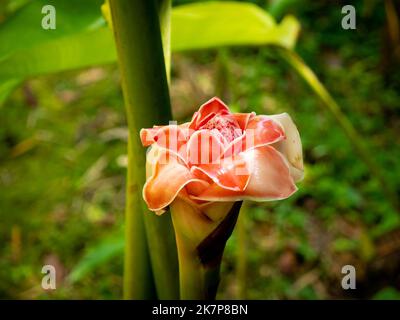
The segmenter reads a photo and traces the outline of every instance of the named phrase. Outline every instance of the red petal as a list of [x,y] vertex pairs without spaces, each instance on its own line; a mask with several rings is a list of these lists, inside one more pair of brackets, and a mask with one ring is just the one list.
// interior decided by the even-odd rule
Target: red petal
[[209,120],[215,115],[228,114],[230,113],[229,109],[219,98],[215,97],[214,97],[202,105],[198,111],[193,116],[191,123],[189,127],[196,130],[203,124]]
[[246,151],[244,156],[250,168],[251,172],[249,181],[244,191],[235,191],[226,189],[215,183],[208,188],[201,194],[194,198],[206,201],[234,201],[246,199],[257,201],[275,200],[287,198],[294,193],[297,189],[290,174],[288,164],[283,156],[271,146],[263,146]]
[[185,186],[192,182],[196,181],[202,183],[203,182],[193,177],[189,169],[175,154],[170,152],[167,150],[162,150],[158,161],[155,165],[153,174],[146,182],[143,189],[143,197],[150,210],[155,211],[160,211],[171,203]]

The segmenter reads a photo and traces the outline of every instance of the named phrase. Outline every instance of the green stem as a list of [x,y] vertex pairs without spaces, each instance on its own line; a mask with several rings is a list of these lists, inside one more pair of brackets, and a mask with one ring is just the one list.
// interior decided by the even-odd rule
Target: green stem
[[215,73],[215,95],[222,99],[224,101],[228,101],[230,94],[230,83],[229,60],[229,52],[227,48],[219,48],[217,55]]
[[281,55],[297,72],[307,83],[317,96],[319,97],[338,123],[351,142],[356,152],[369,169],[372,174],[378,181],[385,195],[389,202],[395,210],[399,210],[400,207],[398,198],[396,194],[388,184],[386,179],[380,167],[373,160],[373,155],[368,150],[363,142],[362,138],[354,128],[352,124],[326,89],[314,73],[296,53],[296,52],[282,48],[277,49]]
[[[152,271],[150,261],[150,257],[148,253],[143,215],[139,206],[140,200],[136,192],[137,186],[133,163],[135,158],[132,156],[133,150],[131,143],[132,138],[128,137],[128,159],[129,163],[127,173],[126,199],[125,226],[125,241],[126,245],[124,261],[123,294],[125,299],[152,299],[156,298],[156,294]],[[137,279],[143,279],[141,281]]]
[[180,295],[180,299],[185,300],[203,300],[205,295],[204,290],[204,272],[200,262],[194,251],[190,250],[186,248],[183,241],[177,237],[177,242],[179,261],[179,273]]
[[[185,300],[188,299],[215,299],[220,278],[219,277],[220,266],[225,246],[235,226],[242,202],[240,201],[234,203],[214,204],[202,211],[188,202],[177,198],[170,206],[173,223],[177,242],[179,262],[180,290],[180,298]],[[210,214],[217,220],[212,220],[208,214]]]
[[[174,299],[178,297],[177,269],[178,271],[176,248],[171,220],[169,216],[159,217],[148,211],[147,207],[142,198],[142,189],[145,182],[145,150],[141,144],[139,133],[141,128],[151,127],[155,124],[166,124],[172,119],[170,105],[167,79],[163,53],[158,11],[155,1],[129,0],[110,0],[110,6],[121,74],[129,133],[128,154],[128,182],[126,224],[126,245],[124,279],[124,298],[129,299],[139,299],[154,298],[150,295],[152,283],[151,271],[152,269],[158,298],[165,299]],[[148,263],[148,256],[150,252],[151,268]],[[146,238],[148,251],[145,249]],[[143,231],[143,220],[145,227]]]
[[185,300],[195,300],[214,299],[215,297],[209,294],[217,292],[214,287],[219,283],[219,265],[215,267],[207,267],[202,264],[197,254],[197,251],[187,245],[186,241],[177,236],[177,243],[179,259],[179,273],[180,295],[180,299]]
[[161,31],[163,48],[165,64],[167,77],[168,82],[170,82],[171,57],[171,18],[172,0],[158,0],[158,8],[159,20]]
[[[187,202],[177,199],[170,206],[170,211],[172,218],[175,233],[179,262],[179,276],[180,298],[184,300],[191,300],[214,299],[219,281],[219,273],[220,257],[213,259],[213,263],[201,258],[198,248],[199,244],[212,233],[213,229],[218,227],[200,211]],[[207,253],[211,251],[206,248]]]

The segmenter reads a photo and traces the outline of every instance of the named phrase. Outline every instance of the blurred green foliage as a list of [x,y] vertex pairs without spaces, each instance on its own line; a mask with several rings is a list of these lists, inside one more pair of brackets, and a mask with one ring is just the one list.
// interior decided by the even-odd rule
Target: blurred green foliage
[[[380,187],[354,153],[350,144],[332,117],[319,108],[319,101],[271,48],[235,48],[174,55],[172,65],[172,101],[176,118],[181,121],[187,120],[195,109],[210,96],[219,94],[237,111],[270,114],[286,111],[292,115],[302,136],[306,166],[306,176],[294,197],[284,201],[262,204],[249,203],[243,227],[246,231],[246,297],[256,299],[304,299],[351,298],[400,299],[400,216],[387,203]],[[0,112],[0,298],[64,298],[117,299],[121,297],[123,245],[119,240],[123,223],[126,133],[123,103],[116,66],[108,66],[31,79],[13,93]],[[353,1],[358,13],[356,31],[346,31],[340,28],[342,1],[250,1],[270,10],[279,18],[291,12],[300,20],[303,29],[296,49],[323,81],[370,147],[371,153],[385,170],[388,184],[400,191],[400,151],[398,147],[400,95],[399,60],[391,54],[394,45],[388,36],[386,11],[381,1]],[[240,241],[235,231],[226,248],[222,271],[224,275],[219,292],[219,298],[237,298],[240,278],[236,274]],[[57,290],[45,292],[41,289],[41,268],[46,263],[55,264],[58,269]],[[357,290],[344,291],[341,287],[341,267],[346,264],[355,265],[357,272]],[[174,1],[178,5],[190,1]]]

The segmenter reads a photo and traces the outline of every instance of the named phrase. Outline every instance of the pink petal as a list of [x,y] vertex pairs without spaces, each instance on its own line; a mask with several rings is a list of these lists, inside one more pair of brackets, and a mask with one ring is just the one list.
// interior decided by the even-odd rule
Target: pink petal
[[200,179],[196,180],[191,180],[185,187],[186,192],[190,195],[196,196],[202,193],[208,188],[210,184],[204,180]]
[[250,168],[251,173],[248,184],[244,191],[235,191],[223,188],[216,183],[213,184],[202,193],[194,198],[206,201],[234,201],[247,199],[255,201],[262,201],[283,199],[288,197],[294,193],[297,189],[291,176],[288,164],[283,156],[271,146],[261,146],[244,152],[244,156]]
[[256,116],[248,121],[247,127],[243,135],[231,142],[224,152],[224,157],[228,157],[253,148],[272,144],[285,139],[285,134],[280,124],[269,117],[265,116]]
[[246,187],[249,181],[250,175],[248,164],[245,158],[240,154],[236,156],[224,159],[222,159],[216,163],[203,164],[199,164],[191,167],[191,171],[195,177],[201,178],[203,174],[207,175],[213,182],[222,188],[231,190],[236,191],[243,191]]
[[190,138],[186,146],[187,154],[187,162],[191,165],[203,163],[203,164],[214,163],[218,161],[221,157],[223,153],[224,149],[224,142],[225,140],[217,130],[200,130],[194,132]]
[[178,154],[182,147],[187,141],[189,137],[189,129],[187,128],[176,125],[169,125],[167,126],[156,127],[149,129],[142,129],[140,133],[142,144],[145,146],[155,143],[162,148],[170,150]]
[[205,183],[200,180],[193,177],[188,167],[173,153],[167,150],[160,151],[159,161],[155,164],[152,175],[146,182],[143,189],[143,197],[150,210],[155,211],[160,211],[171,203],[177,196],[184,187],[190,183],[194,182]]
[[273,146],[284,155],[289,162],[291,174],[295,181],[299,181],[303,178],[304,174],[303,158],[302,151],[302,146],[300,136],[296,126],[289,115],[286,113],[270,116],[276,121],[279,122],[285,131],[286,139],[278,142]]
[[193,129],[197,130],[201,125],[205,123],[209,120],[215,115],[230,114],[229,108],[218,98],[214,97],[202,105],[199,110],[195,113],[189,126],[192,130]]
[[[285,134],[280,124],[275,121],[267,116],[257,116],[250,120],[247,126],[246,131],[247,134],[253,134],[255,143],[254,146],[267,145],[284,139]],[[251,146],[249,146],[245,149],[247,149]]]
[[242,130],[245,130],[247,127],[248,123],[251,119],[255,117],[255,112],[250,112],[252,113],[237,113],[231,114],[231,117],[234,118]]
[[157,132],[163,127],[161,126],[155,126],[152,128],[145,128],[140,130],[140,138],[143,146],[147,147],[155,142],[155,137],[157,136]]

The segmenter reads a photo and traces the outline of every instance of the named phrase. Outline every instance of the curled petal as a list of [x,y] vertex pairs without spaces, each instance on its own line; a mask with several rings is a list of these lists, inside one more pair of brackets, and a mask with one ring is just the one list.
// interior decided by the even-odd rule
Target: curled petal
[[252,113],[237,113],[231,114],[231,117],[236,120],[236,121],[241,129],[244,130],[246,129],[248,124],[251,119],[255,117],[255,112],[250,112]]
[[183,129],[176,125],[170,125],[161,128],[157,133],[155,140],[158,145],[169,150],[177,152],[183,144],[185,144],[188,139],[187,131]]
[[164,126],[147,129],[141,129],[140,134],[141,140],[143,145],[146,146],[156,143],[160,147],[174,151],[177,153],[181,146],[186,143],[188,139],[190,134],[189,129],[181,126],[175,125],[167,125],[169,126]]
[[140,138],[143,146],[147,147],[154,143],[156,141],[155,138],[157,136],[157,132],[163,127],[161,126],[154,126],[153,128],[149,128],[141,129],[140,132]]
[[[267,116],[257,116],[250,120],[247,126],[246,131],[247,135],[253,135],[254,139],[254,147],[263,145],[267,145],[284,139],[285,134],[280,125],[274,120]],[[247,146],[246,150],[251,147],[252,146]]]
[[209,186],[211,184],[201,179],[192,179],[185,187],[185,191],[188,193],[184,196],[188,197],[188,195],[198,195],[205,191]]
[[196,130],[216,115],[230,114],[229,108],[218,98],[214,97],[202,105],[199,110],[195,113],[189,126],[192,129]]
[[191,171],[195,177],[201,178],[204,174],[209,177],[212,181],[220,187],[226,189],[234,191],[243,191],[246,187],[249,181],[250,176],[249,165],[243,155],[241,154],[236,156],[222,159],[216,163],[199,164],[191,167]]
[[242,191],[235,191],[224,188],[215,183],[213,184],[202,193],[194,198],[206,201],[235,201],[247,199],[255,201],[260,201],[277,200],[286,198],[293,194],[297,189],[291,176],[288,164],[285,158],[271,146],[261,146],[244,152],[244,156],[250,168],[250,178],[246,188]]
[[193,133],[188,142],[186,146],[187,158],[187,162],[192,165],[197,164],[205,164],[214,163],[218,162],[222,155],[224,150],[224,144],[225,140],[223,136],[216,130],[200,130]]
[[298,181],[302,179],[304,175],[304,171],[302,150],[302,146],[300,136],[296,126],[289,115],[286,113],[270,116],[276,121],[279,122],[285,131],[286,139],[278,142],[273,146],[278,150],[285,156],[289,163],[291,173],[295,181]]
[[231,142],[228,146],[224,152],[224,157],[228,157],[253,148],[269,145],[285,139],[285,134],[280,124],[269,117],[265,116],[255,116],[248,122],[247,127],[243,135],[236,139]]
[[285,158],[276,150],[270,146],[265,146],[254,149],[253,153],[250,157],[252,162],[252,172],[250,181],[245,191],[245,195],[251,199],[256,200],[277,200],[286,198],[293,194],[297,189],[291,176],[288,165]]
[[143,189],[143,197],[150,210],[159,212],[170,204],[184,187],[190,183],[196,181],[200,183],[204,183],[202,181],[193,177],[188,168],[177,155],[167,150],[161,150],[159,153],[159,157],[157,162],[152,168],[153,173],[146,182]]

